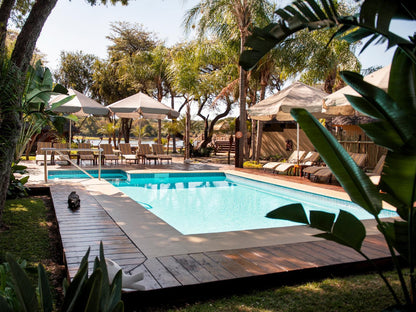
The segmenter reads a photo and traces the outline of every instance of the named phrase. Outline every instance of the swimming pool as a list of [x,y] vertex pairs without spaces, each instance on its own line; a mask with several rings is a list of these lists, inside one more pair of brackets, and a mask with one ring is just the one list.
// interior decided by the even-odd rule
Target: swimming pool
[[[352,202],[289,188],[218,172],[209,173],[167,173],[145,174],[128,174],[122,178],[107,177],[106,179],[124,193],[180,232],[185,235],[248,230],[291,226],[299,224],[288,221],[268,219],[264,216],[273,209],[290,203],[301,202],[306,210],[321,210],[336,213],[341,209],[349,211],[361,219],[371,219],[372,216]],[[388,217],[395,216],[395,212],[383,211],[380,217]]]

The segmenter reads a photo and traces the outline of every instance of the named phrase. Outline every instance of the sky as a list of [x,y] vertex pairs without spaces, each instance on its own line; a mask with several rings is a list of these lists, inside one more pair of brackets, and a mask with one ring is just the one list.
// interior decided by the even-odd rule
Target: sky
[[[47,56],[47,65],[52,71],[58,67],[61,51],[71,52],[80,51],[98,56],[103,59],[107,57],[107,48],[111,42],[106,38],[110,33],[110,24],[119,21],[124,21],[142,24],[146,30],[154,33],[169,46],[186,39],[182,25],[185,12],[196,4],[199,0],[130,0],[129,6],[115,5],[91,7],[85,0],[59,0],[44,26],[36,47]],[[387,65],[391,62],[393,51],[385,52],[385,46],[375,46],[365,51],[359,58],[364,68],[380,65]],[[289,0],[277,0],[277,3],[287,4]]]
[[107,58],[107,47],[112,43],[105,37],[110,35],[110,23],[121,21],[143,24],[145,30],[154,33],[169,46],[185,39],[182,24],[184,13],[196,4],[197,0],[130,0],[129,6],[122,6],[121,4],[105,6],[100,5],[92,7],[84,0],[59,0],[45,24],[37,44],[39,50],[47,55],[48,65],[53,70],[58,66],[61,51],[71,52],[78,51],[95,55],[101,58]]

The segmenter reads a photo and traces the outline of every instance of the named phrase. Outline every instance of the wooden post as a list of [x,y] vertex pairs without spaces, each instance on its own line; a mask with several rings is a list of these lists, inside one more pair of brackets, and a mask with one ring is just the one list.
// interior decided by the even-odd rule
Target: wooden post
[[46,183],[48,181],[47,172],[47,152],[48,151],[44,150],[44,179]]

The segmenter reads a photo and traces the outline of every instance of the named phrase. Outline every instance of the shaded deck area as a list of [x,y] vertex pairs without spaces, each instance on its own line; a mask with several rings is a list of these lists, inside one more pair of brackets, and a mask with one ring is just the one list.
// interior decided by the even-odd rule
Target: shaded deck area
[[[184,299],[193,296],[201,296],[215,292],[233,291],[246,287],[263,287],[269,285],[279,285],[299,280],[356,272],[371,269],[368,263],[355,251],[331,242],[320,240],[290,243],[281,243],[276,239],[276,243],[257,247],[220,250],[210,250],[149,257],[133,242],[93,195],[81,184],[61,181],[50,185],[51,193],[59,226],[69,278],[73,277],[86,250],[91,246],[90,265],[98,254],[99,242],[103,241],[106,256],[117,262],[125,272],[135,273],[144,272],[145,278],[142,283],[147,291],[124,294],[127,306],[133,307],[136,303],[141,305],[145,304],[160,303],[162,299],[167,301]],[[364,243],[363,252],[380,265],[390,265],[390,257],[385,243],[380,235],[368,235]],[[67,196],[74,189],[81,197],[81,210],[73,211],[68,209]]]

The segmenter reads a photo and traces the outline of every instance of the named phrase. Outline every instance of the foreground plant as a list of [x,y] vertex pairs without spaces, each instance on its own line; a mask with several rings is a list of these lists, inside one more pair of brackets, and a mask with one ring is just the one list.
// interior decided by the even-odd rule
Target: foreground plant
[[[416,253],[416,127],[416,45],[415,38],[403,39],[389,30],[390,23],[393,18],[416,20],[416,4],[410,0],[392,1],[367,0],[363,2],[359,16],[338,16],[335,1],[321,0],[321,5],[313,0],[295,1],[292,5],[275,12],[282,18],[281,22],[256,31],[246,44],[252,49],[244,53],[240,60],[246,69],[250,68],[272,47],[297,31],[305,28],[316,29],[327,27],[340,27],[336,35],[351,42],[369,38],[364,47],[378,39],[389,41],[389,47],[396,45],[397,49],[393,59],[387,93],[380,89],[365,82],[362,76],[351,72],[341,72],[344,81],[356,90],[362,97],[346,96],[354,108],[361,113],[374,118],[375,122],[359,125],[376,144],[385,147],[388,151],[379,186],[374,185],[364,172],[360,169],[333,136],[311,115],[303,109],[292,109],[291,114],[300,125],[324,160],[353,201],[374,216],[378,229],[385,238],[400,281],[404,303],[397,295],[383,274],[379,272],[396,301],[396,306],[389,308],[385,311],[416,311],[416,283],[415,269]],[[269,213],[267,217],[289,220],[306,224],[323,232],[315,236],[331,240],[354,249],[368,259],[361,249],[366,233],[364,225],[353,215],[343,210],[337,215],[320,211],[311,211],[308,217],[300,203],[279,208]],[[382,209],[382,201],[386,201],[395,207],[399,217],[392,222],[381,220],[378,215]],[[403,273],[403,266],[409,267],[408,284]]]
[[[64,280],[64,299],[60,311],[86,311],[119,312],[124,311],[124,305],[121,300],[122,278],[122,271],[120,270],[115,276],[110,285],[107,268],[105,261],[102,242],[100,245],[100,256],[95,258],[93,272],[89,277],[88,274],[88,258],[90,250],[87,251],[81,262],[79,270],[71,282]],[[19,265],[10,254],[6,254],[7,265],[0,266],[0,286],[4,284],[4,288],[0,287],[0,303],[1,311],[7,312],[20,311],[54,311],[54,305],[46,272],[41,264],[38,265],[38,286],[36,290],[23,269],[22,265]]]
[[7,199],[12,199],[22,197],[24,197],[28,195],[28,188],[24,185],[28,182],[29,176],[24,176],[19,178],[14,175],[16,174],[23,175],[28,173],[27,168],[26,166],[20,165],[17,163],[12,163],[12,167],[10,176],[10,180],[8,189],[7,194]]
[[52,111],[54,109],[72,100],[74,96],[69,96],[58,102],[54,103],[52,107],[48,107],[52,95],[67,94],[68,90],[61,85],[53,83],[52,75],[49,69],[42,66],[40,60],[33,67],[29,66],[25,88],[22,100],[22,128],[17,142],[15,156],[15,161],[19,160],[27,148],[31,148],[42,128],[48,125],[53,126],[61,133],[63,130],[63,125],[67,119],[75,120],[77,118],[72,115],[66,117],[62,117]]

